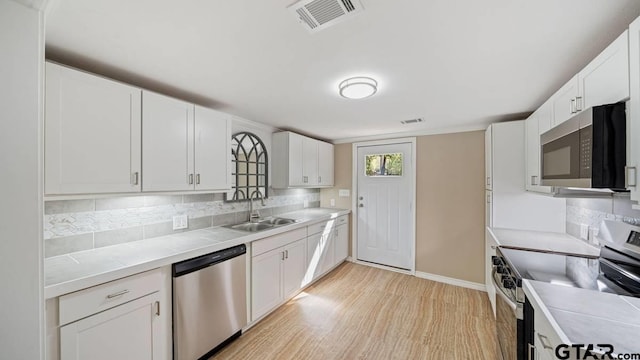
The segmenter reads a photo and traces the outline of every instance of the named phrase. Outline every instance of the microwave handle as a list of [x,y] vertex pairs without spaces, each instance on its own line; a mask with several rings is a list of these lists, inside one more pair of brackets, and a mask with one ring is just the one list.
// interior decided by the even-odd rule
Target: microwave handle
[[625,188],[627,188],[631,187],[636,188],[637,186],[637,169],[636,167],[626,166],[625,169]]

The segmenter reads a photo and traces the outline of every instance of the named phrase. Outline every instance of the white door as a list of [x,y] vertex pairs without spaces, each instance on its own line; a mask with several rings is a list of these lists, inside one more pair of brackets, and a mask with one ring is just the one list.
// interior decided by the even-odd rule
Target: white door
[[160,320],[158,315],[156,302],[160,302],[160,296],[157,292],[64,326],[60,328],[60,351],[61,359],[70,360],[80,360],[87,359],[100,360],[123,359],[150,360],[167,358],[162,350]]
[[45,194],[140,192],[141,155],[141,90],[133,87],[51,63],[46,63],[45,141]]
[[231,188],[231,154],[230,150],[231,134],[231,117],[227,114],[195,105],[195,170],[196,174],[195,183],[195,190],[226,190]]
[[404,269],[413,270],[413,249],[415,220],[413,203],[415,196],[415,173],[413,167],[413,154],[411,141],[402,143],[366,146],[358,146],[357,151],[357,259],[360,260]]
[[143,191],[177,191],[194,189],[194,128],[194,105],[175,99],[154,93],[143,91],[143,113],[142,117],[143,129],[142,133],[143,139],[142,149],[143,155]]

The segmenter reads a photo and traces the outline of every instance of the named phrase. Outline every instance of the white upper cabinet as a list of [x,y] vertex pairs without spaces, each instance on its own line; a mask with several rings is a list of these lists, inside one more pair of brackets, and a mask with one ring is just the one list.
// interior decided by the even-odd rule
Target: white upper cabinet
[[194,105],[183,101],[150,92],[144,91],[143,98],[143,190],[148,191],[169,191],[192,190],[195,184],[194,161]]
[[231,188],[231,154],[230,150],[231,128],[231,116],[221,112],[199,106],[195,106],[195,152],[195,190],[226,190]]
[[272,187],[277,188],[289,188],[302,187],[313,188],[334,186],[334,160],[333,156],[334,152],[333,145],[291,132],[280,132],[273,134],[272,149]]
[[640,127],[640,17],[629,26],[630,80],[630,100],[628,106],[629,127],[627,135],[628,153],[626,176],[626,180],[627,186],[631,193],[631,199],[637,203],[633,206],[640,209],[640,189],[638,185],[639,180],[638,171],[640,167]]
[[230,152],[231,130],[231,119],[229,115],[172,98],[145,91],[143,97],[143,190],[148,191],[216,190],[227,190],[231,188],[231,158]]
[[485,132],[485,190],[492,190],[492,128],[490,125]]
[[527,191],[546,193],[551,193],[552,188],[547,186],[541,186],[541,170],[540,147],[540,134],[550,129],[551,125],[551,102],[547,102],[529,117],[525,122],[525,144],[526,168],[525,187]]
[[333,186],[334,182],[334,145],[328,143],[317,141],[318,149],[318,182],[320,186]]
[[46,62],[45,148],[45,195],[105,193],[124,193],[140,191],[141,155],[141,90],[133,87],[55,64]]
[[555,126],[567,120],[580,110],[580,99],[578,75],[575,75],[572,79],[560,88],[550,99],[552,119],[552,126]]
[[622,101],[629,98],[629,33],[625,31],[581,71],[555,93],[550,99],[552,106],[552,126],[556,126],[567,120],[575,114],[590,107]]
[[578,74],[579,87],[582,109],[605,104],[615,103],[629,98],[629,46],[628,31],[625,31]]

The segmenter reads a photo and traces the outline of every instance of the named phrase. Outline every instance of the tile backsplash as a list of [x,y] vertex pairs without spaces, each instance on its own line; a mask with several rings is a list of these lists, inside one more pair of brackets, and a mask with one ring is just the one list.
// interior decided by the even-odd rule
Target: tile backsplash
[[615,193],[612,198],[593,198],[567,199],[566,214],[566,232],[571,235],[580,238],[580,231],[581,225],[587,225],[590,229],[591,233],[598,230],[601,221],[606,219],[625,222],[631,224],[640,226],[640,210],[634,210],[628,193]]
[[[73,252],[161,236],[179,232],[246,221],[249,215],[249,202],[223,202],[223,194],[198,194],[194,195],[138,196],[91,199],[45,201],[44,230],[44,244],[45,258]],[[261,206],[259,201],[254,202],[262,217],[303,209],[305,200],[311,208],[320,206],[320,193],[318,189],[302,189],[276,190],[270,189],[270,197],[265,200],[265,207]],[[172,226],[172,218],[177,215],[188,215],[188,229],[173,231]]]

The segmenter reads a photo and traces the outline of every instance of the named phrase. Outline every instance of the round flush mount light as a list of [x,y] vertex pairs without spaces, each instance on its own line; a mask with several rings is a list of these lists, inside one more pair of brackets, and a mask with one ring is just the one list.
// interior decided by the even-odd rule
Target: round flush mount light
[[339,92],[341,96],[350,99],[361,99],[369,97],[373,95],[377,92],[377,88],[378,84],[376,80],[368,77],[353,77],[342,81],[339,85]]

